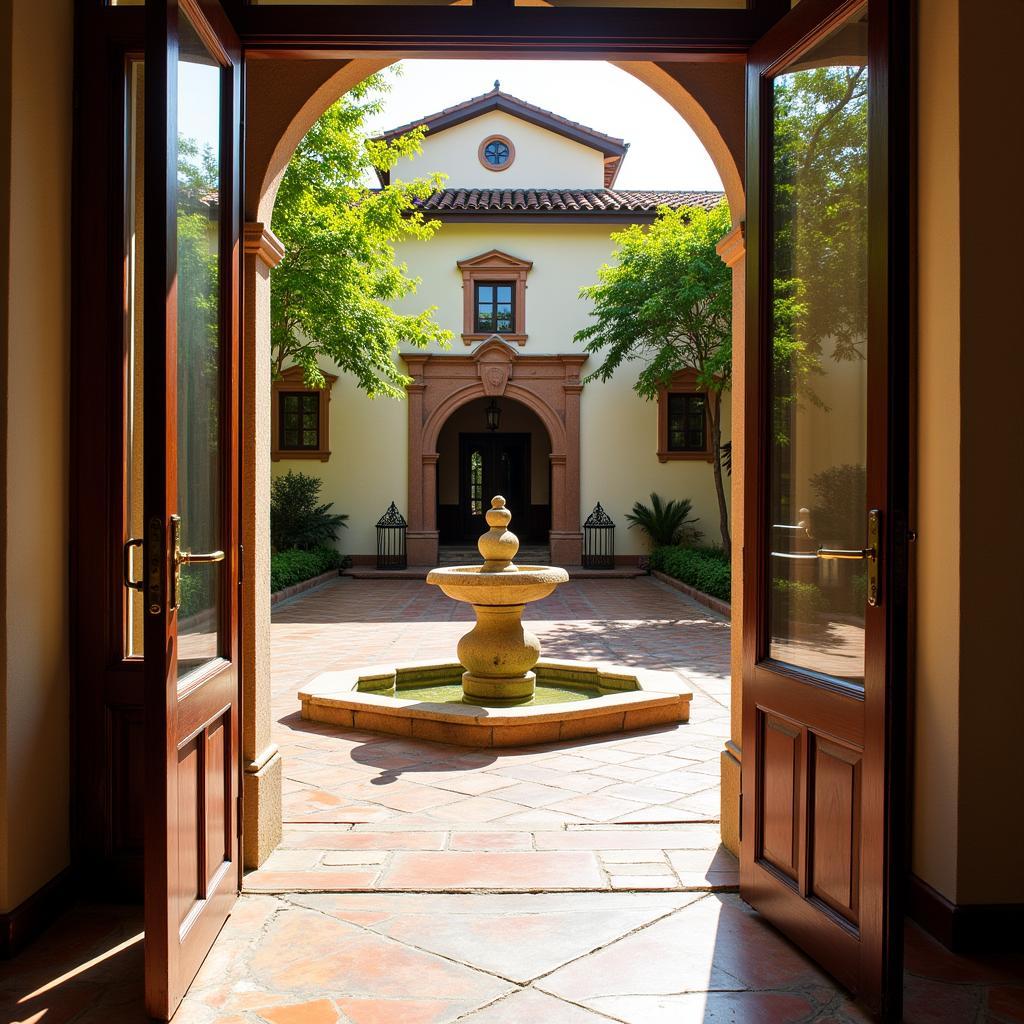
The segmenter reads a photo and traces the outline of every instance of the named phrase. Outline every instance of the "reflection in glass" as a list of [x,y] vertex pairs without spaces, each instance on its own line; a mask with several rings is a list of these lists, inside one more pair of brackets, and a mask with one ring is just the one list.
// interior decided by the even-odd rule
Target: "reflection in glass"
[[469,485],[470,493],[470,515],[483,515],[483,457],[479,450],[474,450],[470,456],[470,471],[469,475],[470,481]]
[[[129,90],[125,202],[127,225],[125,339],[125,438],[124,469],[125,477],[124,540],[144,537],[143,500],[143,253],[144,248],[143,181],[144,148],[143,144],[144,68],[142,61],[134,61],[129,65],[128,84]],[[144,653],[145,594],[141,591],[126,588],[127,602],[124,626],[124,653],[126,657],[142,657]],[[135,580],[143,578],[142,548],[136,547],[133,552],[132,573]]]
[[[178,315],[177,338],[178,397],[177,410],[178,509],[181,517],[181,549],[200,554],[222,548],[219,402],[221,389],[219,288],[220,188],[220,106],[221,70],[182,11],[178,63],[178,185],[176,198]],[[218,638],[223,564],[182,565],[178,617],[178,676],[183,676],[219,654]]]
[[773,198],[772,261],[773,287],[770,470],[769,603],[770,657],[808,669],[863,684],[866,561],[823,559],[818,549],[862,549],[866,536],[868,180],[868,73],[865,48],[866,18],[861,11],[773,81]]

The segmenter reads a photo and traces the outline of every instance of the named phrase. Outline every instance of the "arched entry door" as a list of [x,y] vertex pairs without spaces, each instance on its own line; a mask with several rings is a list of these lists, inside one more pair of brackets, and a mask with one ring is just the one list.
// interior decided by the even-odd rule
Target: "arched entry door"
[[[530,507],[530,435],[522,433],[504,434],[461,434],[459,449],[459,523],[462,541],[471,542],[488,530],[483,515],[490,506],[490,498],[497,494],[504,495],[508,508],[521,513]],[[516,528],[522,533],[522,526]]]

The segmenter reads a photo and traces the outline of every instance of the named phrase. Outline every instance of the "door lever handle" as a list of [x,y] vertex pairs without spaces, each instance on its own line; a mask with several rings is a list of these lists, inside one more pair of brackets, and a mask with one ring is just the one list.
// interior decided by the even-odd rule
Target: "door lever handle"
[[850,560],[875,559],[877,553],[874,547],[859,549],[832,549],[821,547],[816,550],[816,556],[823,559]]
[[840,560],[867,560],[867,602],[869,606],[876,607],[881,604],[881,591],[879,565],[881,554],[881,511],[873,508],[868,515],[868,546],[861,549],[834,549],[819,547],[816,552],[817,558]]
[[172,611],[178,611],[180,606],[181,582],[181,569],[183,565],[216,563],[225,560],[225,552],[221,550],[205,553],[195,553],[181,550],[180,542],[181,524],[181,518],[178,514],[170,516],[171,536],[172,565],[170,607]]
[[134,581],[132,552],[133,548],[143,546],[144,538],[128,538],[123,547],[123,582],[125,587],[140,592],[145,590],[145,581]]

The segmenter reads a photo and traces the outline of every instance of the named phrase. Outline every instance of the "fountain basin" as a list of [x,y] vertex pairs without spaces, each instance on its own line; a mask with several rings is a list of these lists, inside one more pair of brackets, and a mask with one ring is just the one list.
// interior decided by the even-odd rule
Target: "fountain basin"
[[[364,668],[319,674],[299,695],[303,719],[352,728],[475,747],[519,747],[687,721],[692,694],[683,680],[671,673],[597,663],[543,659],[533,667],[540,699],[526,705],[488,707],[461,702],[454,696],[462,681],[463,667],[459,662],[420,662]],[[558,699],[561,693],[572,698]]]
[[515,606],[534,602],[549,596],[559,584],[567,582],[569,577],[565,569],[548,566],[513,566],[501,572],[483,572],[481,564],[432,569],[425,582],[439,587],[445,595],[455,600],[477,606]]

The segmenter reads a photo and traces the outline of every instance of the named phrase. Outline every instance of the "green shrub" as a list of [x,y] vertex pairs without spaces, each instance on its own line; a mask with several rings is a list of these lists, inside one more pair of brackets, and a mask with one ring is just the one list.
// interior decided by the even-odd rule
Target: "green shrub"
[[271,557],[271,591],[276,592],[334,569],[340,568],[346,561],[336,549],[330,547],[322,546],[311,550],[290,549],[274,552]]
[[691,525],[700,520],[690,517],[692,503],[690,499],[672,499],[665,503],[657,493],[650,493],[651,507],[649,507],[638,501],[634,503],[632,511],[625,516],[630,528],[638,527],[648,536],[653,547],[695,543],[702,534]]
[[334,503],[318,504],[322,482],[318,477],[291,471],[272,480],[270,509],[271,527],[271,542],[273,549],[283,552],[292,549],[310,550],[323,546],[328,541],[337,540],[337,528],[346,526],[347,515],[330,513]]
[[828,600],[819,587],[815,583],[775,578],[773,583],[776,605],[775,612],[782,620],[799,621],[808,621],[817,612],[828,609]]
[[728,558],[720,548],[692,548],[677,546],[663,546],[654,549],[650,558],[650,567],[664,573],[706,594],[727,602],[731,600],[731,569]]

